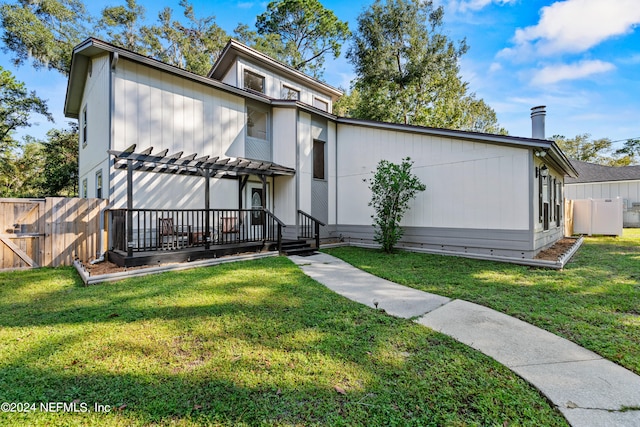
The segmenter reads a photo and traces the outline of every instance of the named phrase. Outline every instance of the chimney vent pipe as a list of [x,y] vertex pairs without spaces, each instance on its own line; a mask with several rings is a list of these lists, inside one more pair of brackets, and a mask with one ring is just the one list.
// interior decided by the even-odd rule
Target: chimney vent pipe
[[538,106],[531,109],[532,131],[532,138],[537,139],[545,139],[545,128],[546,106]]

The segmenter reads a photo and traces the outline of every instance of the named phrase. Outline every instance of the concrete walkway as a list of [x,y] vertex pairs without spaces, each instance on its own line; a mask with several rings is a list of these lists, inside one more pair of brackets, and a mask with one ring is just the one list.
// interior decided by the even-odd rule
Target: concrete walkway
[[362,271],[339,259],[326,254],[318,254],[307,257],[291,256],[290,259],[300,267],[304,273],[336,292],[350,299],[374,308],[382,309],[394,316],[412,319],[418,323],[450,336],[493,358],[513,371],[536,387],[556,405],[572,426],[640,426],[640,376],[633,373],[569,341],[517,319],[479,305],[460,300],[454,300],[396,284]]

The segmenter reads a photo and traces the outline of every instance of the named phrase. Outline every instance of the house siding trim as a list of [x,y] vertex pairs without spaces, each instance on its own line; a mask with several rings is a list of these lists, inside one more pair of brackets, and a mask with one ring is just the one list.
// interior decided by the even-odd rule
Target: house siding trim
[[[531,244],[532,235],[529,230],[475,229],[469,229],[437,227],[418,227],[408,226],[403,228],[404,234],[397,247],[402,248],[419,248],[436,252],[440,251],[495,256],[502,256],[529,259],[536,256]],[[374,227],[370,225],[345,225],[339,224],[330,231],[331,237],[338,238],[354,243],[360,243],[370,245],[377,245],[374,240]]]

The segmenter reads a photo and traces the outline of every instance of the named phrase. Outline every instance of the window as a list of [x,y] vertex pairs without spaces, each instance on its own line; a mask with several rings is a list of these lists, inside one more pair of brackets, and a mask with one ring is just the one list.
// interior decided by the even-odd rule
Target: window
[[300,91],[286,85],[282,85],[281,97],[282,99],[291,100],[299,100],[300,98]]
[[88,181],[86,177],[82,182],[82,196],[83,198],[87,198],[88,196]]
[[268,112],[249,106],[247,106],[247,136],[258,139],[265,140],[269,140],[268,127]]
[[325,178],[325,141],[315,140],[313,142],[313,179],[324,180]]
[[82,124],[82,133],[81,137],[82,143],[83,148],[87,146],[87,132],[88,128],[87,119],[87,109],[86,105],[85,105],[82,111],[82,119],[81,117]]
[[102,170],[100,170],[96,172],[96,198],[102,198]]
[[265,78],[257,73],[252,72],[248,70],[244,70],[244,88],[258,92],[263,93],[265,92],[264,87],[265,89]]
[[556,203],[556,226],[561,226],[561,222],[563,209],[562,188],[562,185],[559,179],[556,184],[556,192],[557,196]]
[[318,98],[314,98],[313,102],[313,106],[323,111],[328,112],[328,103],[325,101]]
[[551,208],[552,190],[551,177],[549,174],[549,170],[546,165],[542,165],[542,167],[536,169],[536,173],[538,180],[538,196],[539,216],[539,220],[543,225],[543,230],[549,230],[549,223],[552,215]]

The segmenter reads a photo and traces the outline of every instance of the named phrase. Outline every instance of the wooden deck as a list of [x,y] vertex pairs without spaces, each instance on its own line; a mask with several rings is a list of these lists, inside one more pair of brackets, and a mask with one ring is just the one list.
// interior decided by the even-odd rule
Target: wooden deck
[[117,250],[112,250],[108,252],[107,257],[108,261],[112,262],[121,267],[130,267],[146,265],[154,265],[166,263],[192,261],[202,259],[215,258],[223,256],[251,252],[273,251],[277,249],[277,242],[250,242],[246,243],[239,243],[219,245],[211,245],[208,250],[203,247],[190,247],[173,250],[162,250],[134,252],[130,258],[125,251]]

